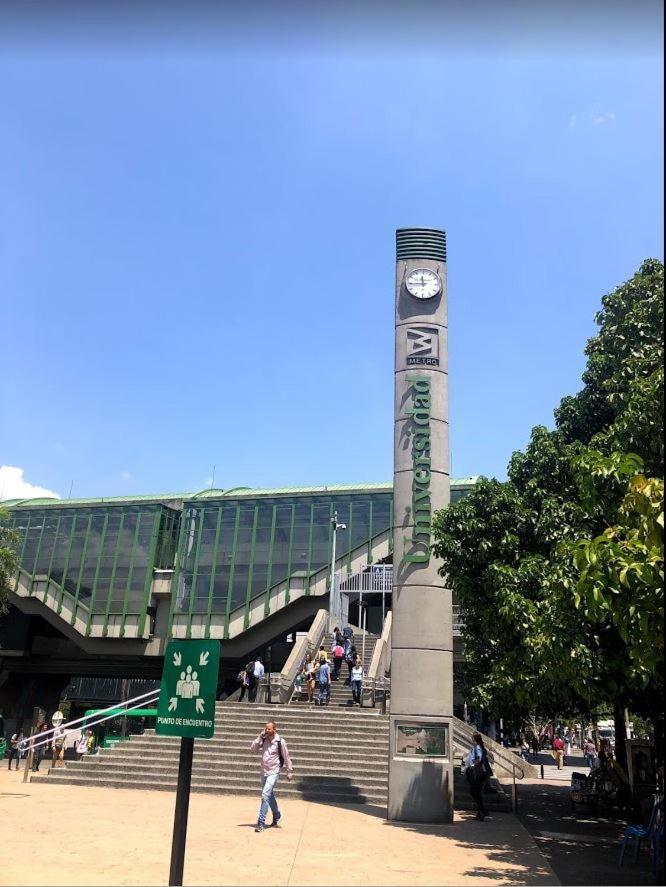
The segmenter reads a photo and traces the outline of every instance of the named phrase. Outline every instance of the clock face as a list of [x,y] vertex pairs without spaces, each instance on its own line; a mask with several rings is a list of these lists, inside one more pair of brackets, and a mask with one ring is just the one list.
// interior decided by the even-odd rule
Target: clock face
[[406,287],[409,293],[414,297],[418,299],[429,299],[438,295],[442,287],[441,281],[438,275],[434,272],[428,269],[415,269],[407,276],[406,283]]

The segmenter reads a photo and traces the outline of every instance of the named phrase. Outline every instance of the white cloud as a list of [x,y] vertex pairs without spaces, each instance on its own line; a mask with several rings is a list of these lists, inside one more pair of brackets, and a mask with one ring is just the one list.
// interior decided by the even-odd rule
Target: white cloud
[[595,108],[589,113],[589,118],[595,126],[615,121],[615,113],[611,111],[607,112],[602,112],[599,108]]
[[14,466],[2,465],[0,468],[0,501],[15,499],[25,499],[43,497],[49,497],[60,498],[60,495],[48,489],[30,483],[23,478],[24,472],[22,468]]
[[125,469],[125,470],[121,471],[120,476],[122,480],[124,480],[128,481],[132,479],[132,476],[129,470]]

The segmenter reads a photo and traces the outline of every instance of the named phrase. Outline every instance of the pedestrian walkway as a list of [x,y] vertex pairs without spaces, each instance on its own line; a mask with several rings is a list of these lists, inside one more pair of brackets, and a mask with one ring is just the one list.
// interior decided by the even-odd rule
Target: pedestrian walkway
[[[257,775],[257,796],[192,794],[185,868],[185,885],[341,885],[556,885],[560,883],[528,832],[514,816],[498,814],[480,824],[470,813],[458,813],[450,826],[426,826],[388,823],[379,807],[313,803],[285,796],[281,801],[285,827],[254,834],[260,783]],[[5,853],[0,871],[0,883],[15,885],[159,885],[167,884],[174,808],[174,792],[142,791],[138,804],[137,791],[21,782],[22,774],[0,772],[0,814],[5,823],[21,823],[21,828],[11,828],[11,853]],[[68,809],[74,815],[62,817]]]
[[628,859],[622,869],[618,865],[619,844],[626,822],[603,815],[595,816],[585,808],[572,812],[569,801],[569,786],[565,784],[555,768],[556,779],[530,780],[520,784],[518,791],[518,817],[528,830],[563,884],[572,885],[643,885],[654,884],[646,850],[636,866]]
[[[550,751],[546,750],[541,751],[536,757],[530,753],[526,760],[532,764],[539,768],[543,765],[545,779],[566,782],[568,786],[571,781],[571,774],[582,772],[588,774],[589,768],[580,750],[576,749],[570,755],[565,758],[565,765],[559,771]],[[521,749],[513,749],[519,754]]]

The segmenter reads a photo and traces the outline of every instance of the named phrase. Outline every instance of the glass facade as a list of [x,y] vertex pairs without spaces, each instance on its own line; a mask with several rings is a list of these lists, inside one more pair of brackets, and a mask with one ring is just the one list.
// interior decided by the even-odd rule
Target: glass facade
[[349,555],[363,545],[370,547],[373,537],[390,529],[392,522],[392,494],[391,490],[364,494],[328,494],[210,500],[185,503],[181,524],[176,573],[174,579],[176,594],[172,598],[172,614],[226,614],[243,605],[294,574],[309,577],[330,562],[332,539],[332,517],[337,510],[338,521],[346,524],[347,530],[337,535],[337,558]]
[[[390,484],[355,487],[254,491],[205,491],[198,495],[147,500],[62,502],[44,506],[26,501],[9,508],[11,525],[20,532],[20,567],[36,583],[48,578],[60,599],[67,596],[69,608],[86,613],[88,635],[94,615],[96,627],[103,619],[103,636],[110,621],[123,626],[129,614],[143,634],[154,569],[173,570],[169,625],[176,616],[180,625],[209,625],[211,619],[228,629],[230,614],[257,598],[289,577],[299,577],[308,591],[312,578],[331,562],[332,515],[347,526],[337,537],[337,559],[348,557],[351,568],[352,555],[367,546],[367,563],[373,563],[373,542],[392,528],[393,491]],[[452,484],[451,497],[454,502],[473,487],[473,479]]]
[[159,505],[114,506],[25,508],[11,512],[10,523],[21,534],[20,561],[22,569],[33,579],[47,577],[64,594],[70,595],[75,604],[81,603],[90,614],[119,615],[125,618],[128,614],[139,615],[143,624],[149,599],[154,567],[173,565],[179,513]]

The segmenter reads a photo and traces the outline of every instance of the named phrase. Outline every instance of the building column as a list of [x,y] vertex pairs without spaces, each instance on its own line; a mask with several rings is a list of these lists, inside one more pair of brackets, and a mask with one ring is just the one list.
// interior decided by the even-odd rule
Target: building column
[[394,479],[394,566],[388,819],[415,822],[448,822],[453,817],[453,757],[452,746],[453,672],[452,597],[438,571],[440,564],[430,553],[432,514],[450,503],[448,399],[446,256],[445,232],[431,229],[399,229],[396,235]]

